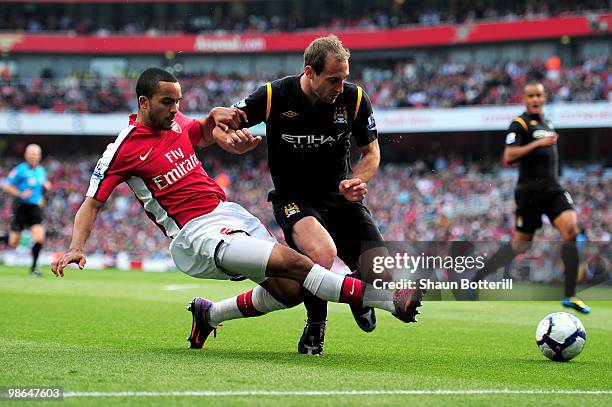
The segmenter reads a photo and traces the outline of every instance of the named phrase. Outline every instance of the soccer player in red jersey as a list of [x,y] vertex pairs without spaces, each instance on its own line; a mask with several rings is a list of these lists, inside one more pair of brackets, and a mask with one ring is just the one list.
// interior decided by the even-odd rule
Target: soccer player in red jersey
[[205,147],[222,138],[232,137],[239,140],[233,148],[235,152],[246,152],[257,146],[261,138],[252,136],[248,130],[229,130],[244,120],[237,109],[214,108],[207,117],[199,120],[189,119],[180,112],[181,88],[176,78],[162,69],[150,68],[142,73],[137,82],[138,114],[130,116],[129,126],[107,148],[93,172],[84,202],[76,214],[70,249],[50,265],[55,276],[64,276],[64,268],[71,263],[76,263],[82,269],[85,265],[84,245],[94,227],[96,217],[113,189],[122,182],[127,182],[148,215],[171,240],[170,253],[178,269],[191,276],[199,278],[224,279],[248,278],[258,284],[255,288],[239,295],[216,303],[203,298],[194,298],[189,306],[193,319],[190,341],[192,348],[202,348],[207,338],[222,321],[256,316],[297,305],[303,300],[303,289],[324,300],[362,306],[371,306],[386,310],[404,322],[414,322],[422,295],[418,289],[380,290],[351,277],[338,275],[314,263],[307,257],[288,247],[279,244],[260,221],[239,205],[228,201],[222,189],[207,175],[195,154],[194,146]]

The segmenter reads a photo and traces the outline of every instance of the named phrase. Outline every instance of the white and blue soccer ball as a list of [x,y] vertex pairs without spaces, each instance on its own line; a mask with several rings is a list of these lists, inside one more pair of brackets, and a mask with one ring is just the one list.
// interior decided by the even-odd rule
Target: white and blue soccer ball
[[586,340],[586,332],[583,325],[580,320],[570,313],[564,312],[557,312],[547,315],[539,324],[536,331],[536,343],[545,356],[554,361],[568,361],[580,354],[584,347]]

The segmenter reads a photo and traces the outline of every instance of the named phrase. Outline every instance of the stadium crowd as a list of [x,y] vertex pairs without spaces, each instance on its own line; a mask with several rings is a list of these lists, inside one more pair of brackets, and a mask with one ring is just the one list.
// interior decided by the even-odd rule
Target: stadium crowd
[[[350,80],[362,85],[369,95],[375,107],[380,109],[402,107],[444,107],[520,103],[526,77],[542,77],[551,102],[589,101],[612,100],[612,57],[605,55],[587,59],[578,64],[564,67],[554,57],[545,62],[509,62],[483,65],[461,62],[451,62],[436,64],[425,62],[400,62],[389,68],[367,67],[362,70],[360,76]],[[92,72],[76,72],[68,78],[54,78],[51,68],[46,67],[39,78],[11,77],[10,73],[0,73],[0,110],[9,110],[100,113],[136,111],[136,102],[133,97],[134,77],[138,73],[130,72],[118,78],[103,78]],[[227,106],[245,97],[258,86],[270,78],[284,76],[282,72],[275,75],[267,74],[250,75],[208,73],[187,76],[177,73],[181,80],[184,97],[180,108],[186,112],[204,112],[215,106]]]
[[248,2],[236,5],[223,2],[203,5],[186,1],[179,7],[169,2],[156,8],[141,4],[103,4],[95,5],[90,2],[50,5],[30,3],[0,7],[0,30],[32,33],[51,32],[64,32],[105,36],[111,34],[140,34],[155,35],[180,33],[221,32],[243,33],[247,32],[284,32],[313,29],[341,30],[358,29],[362,30],[392,28],[413,25],[461,24],[484,20],[506,21],[510,20],[543,18],[565,14],[610,10],[609,0],[538,0],[521,0],[510,2],[495,0],[483,0],[476,2],[465,0],[441,1],[399,1],[365,3],[345,1],[337,5],[311,2],[287,2],[270,5],[265,2]]
[[[456,157],[440,157],[430,164],[420,161],[409,164],[386,163],[382,166],[378,175],[369,184],[367,202],[386,239],[396,241],[410,240],[429,241],[468,240],[492,241],[509,240],[513,229],[514,209],[513,193],[516,171],[496,167],[488,171],[479,162],[467,163]],[[144,214],[140,205],[126,185],[122,184],[113,194],[98,219],[96,227],[86,249],[89,253],[110,254],[125,252],[135,256],[168,257],[168,240]],[[98,157],[82,156],[77,160],[48,157],[43,163],[49,173],[52,190],[48,193],[45,211],[48,234],[46,251],[62,251],[67,246],[75,213],[83,200],[91,172]],[[266,163],[247,156],[228,164],[213,156],[205,161],[206,169],[226,191],[229,199],[241,204],[259,218],[280,239],[282,235],[272,215],[271,205],[265,199],[272,186]],[[577,208],[580,224],[589,240],[609,242],[612,238],[612,213],[608,199],[612,194],[612,173],[597,168],[590,170],[566,170],[565,186],[572,192]],[[7,230],[11,212],[11,198],[6,194],[0,194],[0,229]],[[0,184],[18,160],[8,159],[0,162]],[[558,240],[557,233],[549,224],[537,236],[543,240]]]
[[608,55],[586,59],[579,64],[563,67],[555,56],[544,62],[536,61],[528,62],[514,61],[483,65],[460,62],[451,62],[436,64],[425,62],[418,63],[410,62],[399,63],[393,69],[365,68],[359,81],[370,96],[374,105],[379,108],[410,107],[450,107],[470,105],[512,104],[521,103],[526,77],[535,77],[542,78],[551,102],[612,100],[612,59]]

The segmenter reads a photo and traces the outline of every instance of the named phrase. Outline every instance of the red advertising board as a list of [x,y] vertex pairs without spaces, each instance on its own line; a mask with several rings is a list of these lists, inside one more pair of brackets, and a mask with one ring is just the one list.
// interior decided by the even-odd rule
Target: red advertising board
[[[0,33],[0,52],[25,53],[140,54],[163,53],[169,51],[197,54],[301,52],[313,38],[330,33],[326,31],[314,31],[306,33],[300,33],[221,35],[166,35],[162,36],[130,35],[91,36],[79,35],[34,35],[23,33]],[[612,34],[612,14],[601,14],[595,17],[577,16],[507,22],[494,22],[428,27],[417,27],[387,30],[336,32],[348,49],[355,50],[370,50],[452,45],[557,38],[564,36],[575,37],[606,35]]]

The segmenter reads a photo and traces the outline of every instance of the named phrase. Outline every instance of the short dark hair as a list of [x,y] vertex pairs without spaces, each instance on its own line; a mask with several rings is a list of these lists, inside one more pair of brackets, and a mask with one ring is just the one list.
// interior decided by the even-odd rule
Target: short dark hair
[[350,52],[345,48],[340,40],[334,35],[329,35],[327,36],[318,38],[312,41],[306,49],[304,53],[304,66],[311,66],[317,75],[323,71],[327,57],[331,55],[335,57],[338,61],[347,61],[350,57]]
[[172,74],[162,69],[153,67],[147,69],[141,73],[137,81],[136,90],[137,97],[144,96],[151,99],[158,89],[160,81],[176,83],[178,82],[177,78]]

